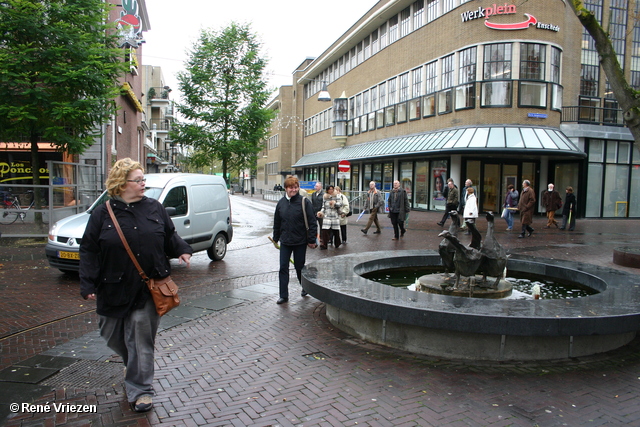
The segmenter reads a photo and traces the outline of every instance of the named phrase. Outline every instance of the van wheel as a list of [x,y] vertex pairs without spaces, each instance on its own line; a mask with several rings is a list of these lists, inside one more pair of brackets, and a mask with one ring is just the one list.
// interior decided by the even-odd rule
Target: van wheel
[[207,253],[210,259],[216,261],[222,260],[225,257],[227,249],[227,240],[225,236],[220,232],[215,238],[212,246],[207,249]]

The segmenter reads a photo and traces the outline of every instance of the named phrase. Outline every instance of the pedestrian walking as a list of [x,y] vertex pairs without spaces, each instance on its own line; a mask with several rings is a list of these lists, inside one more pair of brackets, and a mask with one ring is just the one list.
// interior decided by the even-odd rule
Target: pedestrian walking
[[562,225],[559,229],[565,230],[568,224],[569,228],[569,231],[574,231],[575,227],[576,219],[576,210],[577,204],[576,197],[571,186],[569,186],[565,189],[566,193],[565,200],[563,208],[563,218]]
[[341,200],[342,204],[340,211],[340,228],[342,244],[347,244],[347,231],[348,217],[351,216],[351,210],[348,199],[342,192],[340,187],[336,186],[334,189],[338,196]]
[[502,216],[505,220],[507,224],[507,231],[511,231],[513,227],[513,218],[514,212],[517,208],[519,196],[518,192],[512,184],[507,185],[507,192],[503,206]]
[[459,193],[457,187],[456,187],[452,178],[447,179],[447,186],[445,189],[444,194],[446,198],[445,212],[440,222],[436,223],[442,227],[445,223],[450,214],[451,211],[456,211],[458,207],[459,203]]
[[397,240],[405,234],[406,230],[404,226],[405,220],[410,208],[407,192],[400,186],[400,182],[396,180],[393,185],[393,188],[389,195],[389,199],[388,203],[389,207],[389,217],[390,217],[394,232],[394,236],[391,240]]
[[321,233],[321,241],[320,250],[327,250],[327,243],[333,243],[334,247],[337,248],[341,245],[340,230],[340,210],[342,206],[342,199],[338,197],[334,186],[329,185],[326,189],[323,199],[323,206],[318,215],[323,218],[323,223]]
[[519,199],[518,208],[520,215],[520,219],[522,227],[519,238],[524,238],[527,231],[530,238],[534,230],[531,226],[533,220],[533,214],[535,207],[536,199],[534,191],[530,186],[530,180],[524,180],[522,184],[522,191]]
[[558,228],[558,223],[555,219],[555,212],[562,207],[562,200],[559,192],[554,189],[554,183],[548,183],[548,189],[543,192],[542,199],[542,205],[545,209],[547,217],[547,225],[543,228],[550,228],[553,224]]
[[475,222],[478,217],[478,211],[477,200],[474,188],[470,186],[467,189],[467,193],[465,207],[463,214],[464,221],[467,226],[467,230],[466,234],[472,234],[472,230],[475,229]]
[[369,184],[370,189],[367,194],[367,198],[365,199],[364,208],[365,210],[369,209],[370,213],[369,219],[365,227],[360,231],[366,234],[373,223],[375,225],[377,229],[373,234],[381,234],[381,228],[377,216],[379,211],[384,205],[384,199],[382,193],[376,188],[376,184],[373,180]]
[[128,158],[117,161],[112,168],[105,183],[110,199],[92,212],[85,230],[80,248],[80,267],[79,272],[81,295],[86,299],[96,300],[96,311],[99,316],[100,335],[105,339],[107,346],[122,358],[126,370],[124,383],[127,399],[135,412],[147,412],[153,407],[154,345],[160,318],[146,282],[142,278],[124,246],[113,220],[108,212],[106,204],[110,205],[127,242],[148,278],[164,278],[171,274],[169,258],[175,258],[189,266],[192,249],[175,231],[174,225],[165,208],[157,201],[145,196],[145,179],[142,165]]
[[[477,190],[473,186],[472,180],[468,178],[465,182],[465,186],[460,192],[460,197],[458,210],[460,215],[464,217],[464,211],[467,199],[469,194],[468,192],[468,188],[474,188],[474,194],[477,194]],[[467,225],[464,221],[460,229],[466,229]]]
[[[285,196],[280,199],[275,209],[273,231],[273,242],[280,242],[279,273],[279,298],[276,304],[288,303],[289,295],[288,287],[289,283],[289,265],[292,253],[294,265],[298,280],[301,285],[301,273],[306,261],[306,248],[316,248],[317,224],[315,218],[311,201],[299,194],[299,181],[295,176],[290,176],[285,179]],[[307,293],[303,288],[300,295],[306,297]]]
[[[323,219],[318,216],[318,212],[322,209],[324,192],[323,187],[321,182],[316,182],[314,186],[314,191],[311,195],[311,200],[313,208],[313,213],[316,220],[318,224],[318,230],[322,230],[322,223]],[[322,241],[320,243],[322,246]]]

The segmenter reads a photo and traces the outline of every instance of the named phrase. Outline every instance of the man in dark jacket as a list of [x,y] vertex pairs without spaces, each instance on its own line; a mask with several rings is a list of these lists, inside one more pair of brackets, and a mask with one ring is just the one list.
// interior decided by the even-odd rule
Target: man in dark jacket
[[444,194],[446,198],[445,212],[443,216],[441,221],[437,223],[440,226],[444,226],[445,223],[451,212],[457,210],[459,202],[459,196],[457,187],[456,187],[452,178],[447,179],[447,187],[445,190]]
[[[302,197],[299,193],[299,181],[295,176],[290,176],[284,181],[286,195],[278,203],[275,210],[273,230],[273,240],[280,243],[279,296],[277,304],[288,302],[289,296],[288,290],[289,278],[289,259],[293,253],[294,265],[299,282],[301,283],[301,272],[306,260],[306,247],[315,248],[316,244],[317,226],[312,204],[306,197]],[[303,289],[300,296],[306,296],[307,292]],[[303,203],[306,203],[303,210]]]
[[543,192],[542,199],[542,204],[545,209],[547,217],[547,223],[545,228],[549,228],[554,224],[558,229],[558,223],[555,219],[555,212],[562,207],[562,201],[559,192],[554,189],[554,184],[550,183],[549,182],[547,190]]
[[[313,212],[317,222],[318,222],[318,230],[322,229],[323,222],[323,218],[319,218],[317,215],[319,211],[321,211],[324,202],[323,197],[325,193],[321,182],[316,182],[314,188],[315,191],[311,194],[311,201],[313,208]],[[321,245],[327,245],[320,241]]]
[[410,206],[407,193],[400,185],[400,181],[396,180],[392,190],[389,195],[389,214],[394,230],[394,236],[391,240],[397,240],[407,232],[404,226],[406,216],[410,210]]

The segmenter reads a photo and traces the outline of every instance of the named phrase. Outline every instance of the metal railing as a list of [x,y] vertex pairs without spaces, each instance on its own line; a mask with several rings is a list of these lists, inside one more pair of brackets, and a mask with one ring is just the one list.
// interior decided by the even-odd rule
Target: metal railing
[[[102,185],[97,166],[54,161],[46,161],[49,178],[49,185],[20,184],[13,182],[0,182],[0,189],[3,193],[4,200],[18,198],[22,213],[16,221],[9,225],[2,225],[2,237],[46,237],[48,233],[48,228],[57,221],[71,215],[86,211],[102,192]],[[31,197],[40,197],[40,208],[36,209],[37,205],[30,207]],[[28,177],[20,181],[31,181]]]
[[[357,215],[364,210],[364,206],[367,195],[367,191],[342,191],[349,201],[350,208],[353,214]],[[262,195],[264,200],[277,201],[284,197],[285,192],[283,191],[263,190]],[[381,192],[383,198],[386,196],[386,192]],[[308,193],[310,196],[311,192]]]
[[621,109],[585,106],[568,106],[562,108],[561,122],[567,122],[602,125],[613,126],[625,126],[623,117],[623,113]]

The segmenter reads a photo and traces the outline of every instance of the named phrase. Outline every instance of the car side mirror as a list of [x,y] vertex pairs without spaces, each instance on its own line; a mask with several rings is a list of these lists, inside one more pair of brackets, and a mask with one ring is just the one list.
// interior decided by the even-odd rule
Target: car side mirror
[[174,207],[165,207],[165,209],[170,217],[175,216],[177,213],[177,209]]

